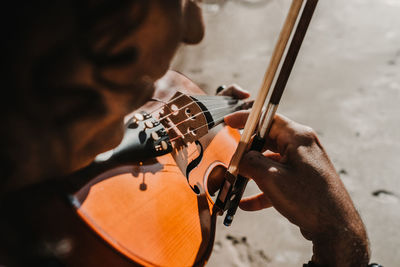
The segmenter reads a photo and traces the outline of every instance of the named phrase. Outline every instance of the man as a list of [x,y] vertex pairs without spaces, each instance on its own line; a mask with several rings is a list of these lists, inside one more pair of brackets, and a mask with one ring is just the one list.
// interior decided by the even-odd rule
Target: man
[[[1,134],[2,148],[1,156],[4,166],[1,177],[1,192],[5,195],[30,185],[68,174],[85,166],[98,154],[116,146],[122,138],[124,116],[148,101],[153,92],[153,83],[165,73],[180,43],[195,44],[201,41],[204,31],[200,8],[196,1],[184,0],[172,0],[78,1],[57,1],[44,0],[6,3],[3,12],[1,27],[5,40],[2,44],[4,86],[12,95],[2,98],[2,125],[4,129]],[[313,242],[312,264],[331,266],[367,266],[369,259],[369,251],[367,235],[363,224],[343,184],[314,132],[308,127],[296,123],[278,114],[274,120],[268,140],[269,147],[266,153],[250,152],[244,156],[240,168],[242,174],[253,179],[262,191],[260,195],[241,201],[241,208],[245,210],[257,210],[273,206],[284,216],[299,227],[305,238]],[[236,128],[242,128],[249,113],[239,112],[224,118],[227,124]]]

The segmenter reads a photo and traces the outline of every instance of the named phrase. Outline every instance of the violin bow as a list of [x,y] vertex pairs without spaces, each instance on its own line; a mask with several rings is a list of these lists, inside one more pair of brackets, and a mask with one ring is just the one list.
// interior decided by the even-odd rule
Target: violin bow
[[296,22],[304,0],[292,0],[292,2],[287,16],[274,49],[269,65],[265,74],[264,79],[247,120],[237,148],[231,160],[225,175],[225,182],[220,190],[214,206],[215,209],[220,213],[228,209],[230,203],[230,198],[235,197],[232,193],[232,190],[237,178],[239,171],[238,167],[241,159],[246,151],[249,143],[259,121],[264,104],[277,70]]
[[[263,83],[253,106],[243,131],[241,139],[225,174],[225,182],[221,188],[214,207],[216,212],[221,214],[227,209],[227,214],[224,220],[225,226],[230,226],[232,222],[240,201],[243,195],[248,179],[239,175],[239,171],[238,167],[241,159],[251,143],[251,150],[261,151],[264,146],[265,138],[268,134],[275,114],[292,70],[312,17],[314,13],[318,0],[307,0],[302,12],[288,50],[273,91],[265,112],[261,119],[262,110],[286,47],[299,16],[303,4],[303,0],[293,0],[275,48],[265,75]],[[257,134],[252,141],[251,140],[252,136],[258,124]],[[259,124],[260,118],[262,123]]]

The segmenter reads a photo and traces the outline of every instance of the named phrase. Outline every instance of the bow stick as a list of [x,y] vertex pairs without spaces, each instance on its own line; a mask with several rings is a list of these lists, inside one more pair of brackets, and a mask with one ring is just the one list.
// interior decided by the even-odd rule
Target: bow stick
[[[246,123],[243,134],[236,151],[232,159],[225,176],[226,180],[218,196],[215,207],[221,214],[224,210],[228,210],[224,223],[227,226],[231,225],[232,221],[244,192],[248,179],[238,175],[238,165],[250,142],[251,137],[260,119],[261,111],[282,57],[300,12],[304,0],[293,0],[293,1],[273,54],[271,61],[264,78],[264,81],[252,110]],[[251,144],[251,149],[261,151],[264,145],[265,138],[268,134],[276,111],[299,51],[313,14],[318,0],[307,0],[292,40],[270,99],[256,135]]]
[[292,0],[290,8],[284,24],[273,52],[270,63],[265,74],[263,83],[246,122],[242,135],[237,148],[232,158],[225,175],[225,181],[219,193],[214,207],[221,212],[225,211],[228,207],[228,195],[230,195],[237,176],[239,171],[238,166],[242,157],[245,152],[260,118],[260,115],[266,98],[284,52],[296,22],[298,16],[304,0]]

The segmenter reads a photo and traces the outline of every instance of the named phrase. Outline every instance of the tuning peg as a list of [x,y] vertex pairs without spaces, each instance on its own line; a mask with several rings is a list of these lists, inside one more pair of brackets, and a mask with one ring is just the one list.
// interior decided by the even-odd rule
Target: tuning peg
[[143,121],[144,119],[144,118],[143,114],[139,113],[136,113],[134,116],[137,121]]

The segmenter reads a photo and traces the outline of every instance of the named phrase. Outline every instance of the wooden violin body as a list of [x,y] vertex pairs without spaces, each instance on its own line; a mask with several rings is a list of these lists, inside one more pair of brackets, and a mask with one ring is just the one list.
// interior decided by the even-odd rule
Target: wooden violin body
[[[204,131],[204,126],[210,126],[207,116],[211,116],[211,109],[202,113],[203,126],[199,126],[198,113],[194,110],[204,107],[184,101],[178,104],[170,99],[177,99],[176,90],[191,95],[204,95],[203,91],[185,77],[171,71],[157,82],[157,89],[154,96],[158,101],[149,103],[128,116],[127,131],[141,125],[147,129],[131,131],[146,135],[143,140],[152,138],[154,151],[168,150],[155,158],[138,152],[129,157],[131,151],[120,161],[116,155],[113,161],[103,157],[92,165],[63,180],[37,185],[20,191],[1,201],[0,206],[3,218],[0,223],[0,233],[2,239],[0,259],[12,266],[16,257],[23,265],[54,266],[130,266],[134,265],[155,266],[200,266],[205,264],[211,252],[214,239],[215,223],[216,215],[212,213],[213,202],[212,197],[221,182],[221,166],[226,166],[234,153],[240,136],[238,131],[222,125]],[[149,115],[148,120],[134,114],[148,114],[155,109],[160,110],[159,118],[169,118],[162,123],[170,138],[167,146],[161,143],[160,134],[155,137],[152,133],[157,119]],[[218,101],[210,106],[220,107],[222,103]],[[168,128],[168,123],[174,124],[174,131]],[[153,121],[151,125],[146,121]]]

